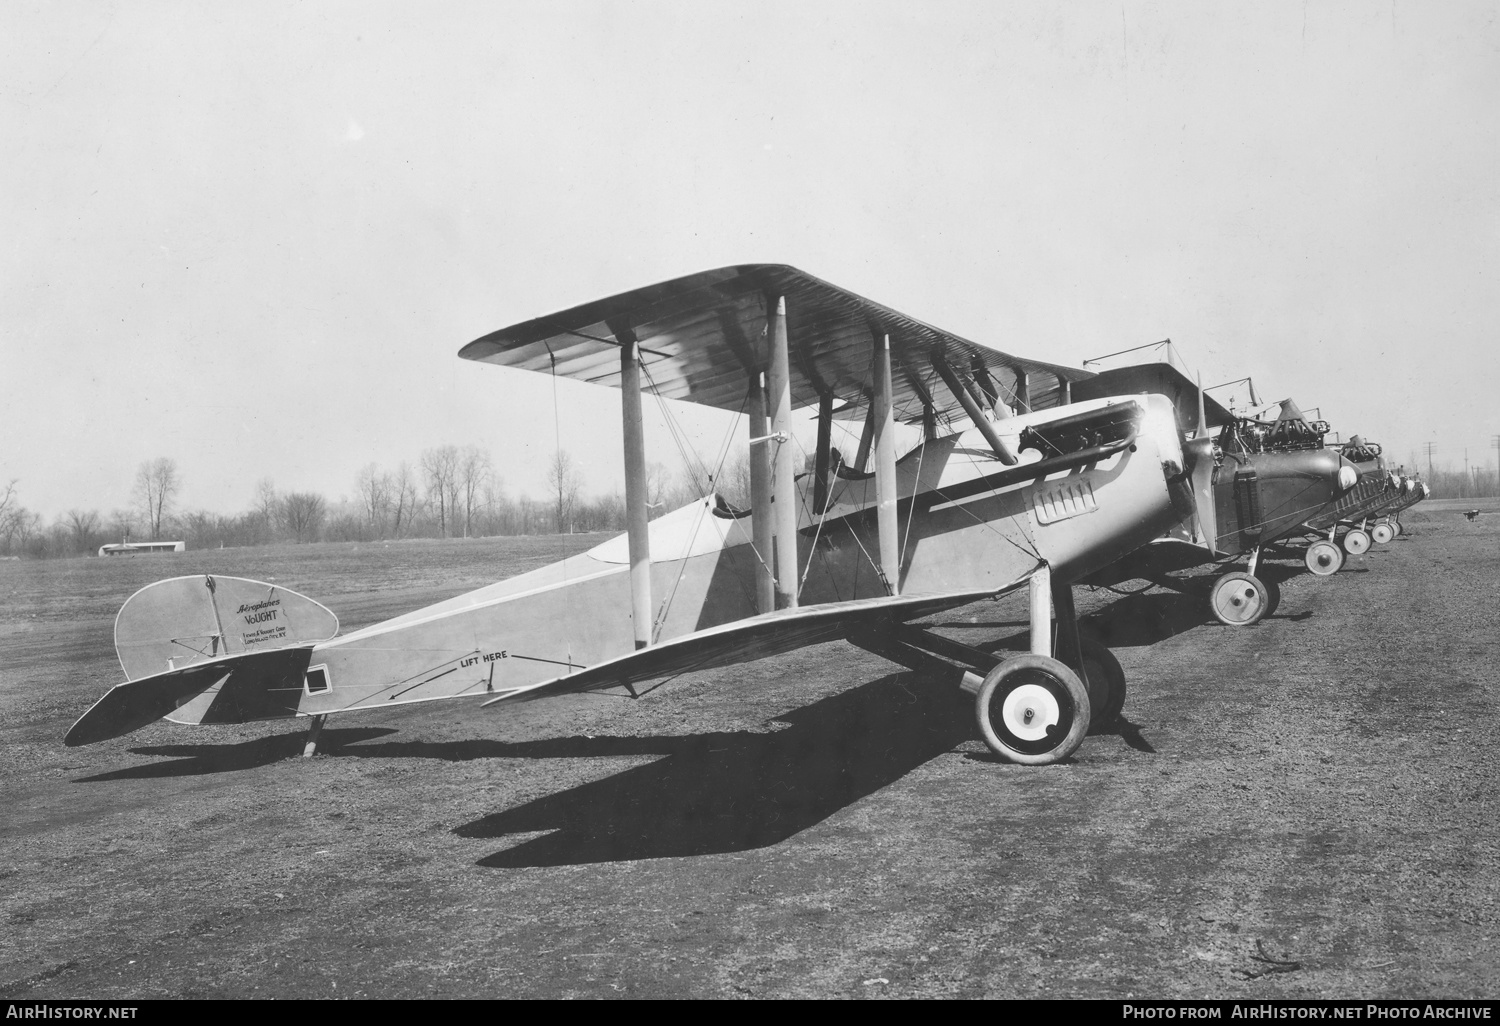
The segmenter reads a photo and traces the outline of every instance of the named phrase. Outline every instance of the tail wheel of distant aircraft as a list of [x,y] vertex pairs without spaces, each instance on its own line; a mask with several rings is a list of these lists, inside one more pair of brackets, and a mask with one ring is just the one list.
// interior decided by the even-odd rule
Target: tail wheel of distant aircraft
[[1344,534],[1342,541],[1344,550],[1351,555],[1361,555],[1369,550],[1371,543],[1371,537],[1369,533],[1360,528],[1353,528]]
[[1117,659],[1107,647],[1093,637],[1080,633],[1080,643],[1086,688],[1088,692],[1091,712],[1088,732],[1097,733],[1110,729],[1118,721],[1125,703],[1127,690],[1125,674]]
[[1270,598],[1267,588],[1258,578],[1242,571],[1223,575],[1214,583],[1210,597],[1211,610],[1220,622],[1232,626],[1243,626],[1256,623],[1266,615],[1270,607]]
[[1326,576],[1334,574],[1344,565],[1344,551],[1336,544],[1324,537],[1311,542],[1306,551],[1304,561],[1309,570],[1315,575]]
[[1088,691],[1075,673],[1058,659],[1027,653],[1007,659],[988,673],[977,697],[977,720],[985,743],[995,753],[1017,764],[1042,765],[1064,760],[1076,750],[1088,729],[1091,711]]
[[1383,521],[1374,525],[1370,533],[1371,538],[1373,542],[1384,545],[1390,543],[1395,535],[1395,529],[1391,523]]

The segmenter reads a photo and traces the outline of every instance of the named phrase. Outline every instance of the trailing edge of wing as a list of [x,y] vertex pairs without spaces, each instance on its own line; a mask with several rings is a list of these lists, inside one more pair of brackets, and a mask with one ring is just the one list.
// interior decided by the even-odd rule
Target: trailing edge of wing
[[885,623],[905,622],[992,596],[995,591],[984,591],[862,599],[782,610],[734,622],[665,642],[487,702],[526,700],[562,693],[586,691],[694,671],[746,662],[845,637],[851,629]]
[[928,354],[939,349],[951,365],[967,371],[981,363],[1000,388],[1001,397],[1013,403],[1023,373],[1031,409],[1057,406],[1060,380],[1081,381],[1094,376],[1089,372],[1010,356],[939,329],[785,265],[753,264],[718,268],[641,288],[495,331],[463,347],[460,357],[617,387],[621,384],[618,333],[628,329],[638,340],[649,386],[660,396],[741,412],[745,406],[748,374],[767,369],[765,336],[767,297],[786,297],[793,406],[815,405],[823,395],[863,405],[872,388],[872,339],[877,332],[892,336],[894,398],[898,419],[916,420],[927,402],[943,417],[960,409],[932,369]]

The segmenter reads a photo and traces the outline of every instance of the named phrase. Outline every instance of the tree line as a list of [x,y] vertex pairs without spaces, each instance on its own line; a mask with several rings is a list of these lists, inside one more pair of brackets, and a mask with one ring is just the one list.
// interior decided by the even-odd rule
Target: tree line
[[[17,480],[0,487],[0,555],[40,558],[90,554],[109,542],[179,539],[192,549],[296,543],[617,531],[626,529],[623,494],[586,495],[583,477],[570,453],[560,449],[548,463],[547,496],[508,495],[487,451],[475,446],[444,445],[424,451],[417,462],[383,468],[372,461],[356,474],[351,495],[332,502],[319,492],[278,490],[270,478],[257,483],[251,508],[232,514],[179,507],[183,478],[175,460],[163,456],[140,464],[127,505],[109,511],[70,509],[50,522],[20,504]],[[652,518],[698,498],[705,487],[654,463],[648,469],[648,501]],[[725,482],[735,501],[747,490],[748,466],[742,455]]]

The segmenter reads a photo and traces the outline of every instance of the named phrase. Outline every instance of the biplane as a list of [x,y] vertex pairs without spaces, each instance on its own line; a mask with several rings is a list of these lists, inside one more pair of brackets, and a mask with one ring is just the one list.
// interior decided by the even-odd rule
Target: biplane
[[[1327,423],[1307,420],[1291,400],[1284,401],[1275,422],[1233,415],[1169,363],[1156,362],[1108,370],[1075,386],[1075,395],[1086,397],[1114,392],[1149,391],[1171,400],[1189,461],[1203,468],[1202,486],[1193,488],[1194,509],[1161,538],[1086,578],[1084,584],[1110,586],[1138,578],[1162,587],[1180,587],[1168,574],[1210,562],[1231,567],[1213,581],[1208,593],[1208,608],[1220,622],[1235,627],[1253,624],[1276,610],[1280,591],[1274,580],[1257,575],[1262,552],[1273,543],[1304,530],[1307,521],[1333,508],[1357,483],[1357,469],[1323,444]],[[1240,557],[1247,557],[1244,571],[1231,568]]]
[[1430,496],[1430,488],[1426,483],[1405,474],[1404,470],[1398,470],[1401,494],[1388,505],[1375,512],[1376,519],[1371,529],[1372,540],[1383,545],[1406,532],[1399,515]]
[[[1383,458],[1381,445],[1365,441],[1360,435],[1353,435],[1339,447],[1339,456],[1354,466],[1358,474],[1357,483],[1335,503],[1306,521],[1300,533],[1313,536],[1305,552],[1306,566],[1315,574],[1326,576],[1337,572],[1344,564],[1347,555],[1359,555],[1369,550],[1374,540],[1372,527],[1385,509],[1395,505],[1417,488],[1414,481],[1390,469]],[[1394,536],[1381,531],[1380,541],[1384,543]]]
[[[311,599],[267,583],[199,575],[158,582],[131,596],[116,619],[116,644],[127,680],[106,693],[66,734],[70,746],[119,736],[159,719],[201,725],[310,716],[309,754],[325,717],[452,697],[504,704],[563,693],[619,689],[634,697],[684,672],[727,666],[840,639],[955,684],[973,696],[979,733],[994,752],[1016,762],[1041,765],[1070,755],[1092,724],[1119,713],[1125,681],[1109,650],[1078,635],[1070,585],[1159,535],[1193,511],[1193,482],[1212,468],[1187,464],[1170,399],[1154,394],[1076,397],[1072,389],[1091,373],[1012,356],[961,338],[785,265],[740,265],[708,271],[634,290],[493,332],[461,348],[464,359],[618,388],[621,396],[627,533],[557,563],[341,636],[333,613]],[[715,491],[648,522],[642,394],[703,404],[746,416],[750,459],[750,502],[739,509]],[[937,613],[1018,589],[1029,590],[1029,652],[1004,658],[952,641],[915,622]],[[860,424],[860,443],[850,457],[831,442],[835,421]],[[817,426],[805,454],[793,412]],[[897,425],[920,441],[898,454]]]

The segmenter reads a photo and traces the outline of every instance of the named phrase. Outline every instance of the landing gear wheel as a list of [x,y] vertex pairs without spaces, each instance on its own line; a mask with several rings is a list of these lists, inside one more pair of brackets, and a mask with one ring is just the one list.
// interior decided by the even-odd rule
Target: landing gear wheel
[[1374,525],[1370,533],[1373,542],[1384,545],[1389,543],[1395,537],[1395,529],[1391,523],[1383,521]]
[[1025,765],[1045,765],[1065,759],[1077,749],[1088,728],[1091,712],[1088,692],[1075,673],[1060,661],[1046,656],[1026,654],[1009,658],[988,673],[978,693],[976,710],[979,728],[987,746],[997,754],[1013,762]]
[[1234,572],[1222,576],[1214,583],[1210,596],[1210,606],[1217,619],[1222,623],[1232,626],[1243,626],[1256,623],[1267,613],[1270,603],[1267,587],[1257,578],[1245,572]]
[[1317,539],[1308,546],[1304,559],[1307,568],[1315,575],[1328,576],[1337,572],[1344,564],[1344,552],[1338,545],[1326,539]]
[[1261,579],[1267,593],[1267,606],[1262,618],[1269,618],[1278,610],[1281,599],[1281,590],[1278,584],[1268,579]]
[[1085,685],[1088,693],[1091,712],[1088,733],[1098,733],[1111,729],[1117,722],[1125,704],[1127,688],[1125,674],[1117,659],[1107,647],[1092,637],[1080,633],[1079,639],[1083,664]]
[[1344,550],[1351,555],[1361,555],[1369,550],[1371,543],[1371,536],[1361,528],[1354,528],[1346,532],[1342,540]]

